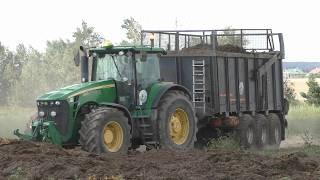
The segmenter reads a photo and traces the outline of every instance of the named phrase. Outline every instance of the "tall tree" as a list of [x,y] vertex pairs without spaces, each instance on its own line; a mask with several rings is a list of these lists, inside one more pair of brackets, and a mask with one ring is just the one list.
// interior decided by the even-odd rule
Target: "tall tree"
[[0,105],[6,105],[7,103],[8,98],[10,90],[11,85],[12,87],[13,82],[16,78],[14,68],[14,54],[4,46],[3,46],[0,41],[0,98]]
[[82,22],[81,26],[73,33],[74,40],[65,40],[61,39],[57,40],[47,41],[46,51],[42,54],[31,47],[28,49],[23,46],[18,46],[15,54],[16,62],[22,63],[21,76],[10,89],[10,102],[13,102],[19,105],[28,105],[26,106],[34,105],[36,97],[42,94],[52,90],[76,83],[80,83],[80,72],[79,67],[76,67],[73,62],[74,52],[79,49],[80,44],[87,47],[96,46],[100,44],[103,40],[102,36],[95,32],[93,27],[88,26],[86,22]]
[[234,35],[238,33],[230,26],[229,26],[225,28],[225,32],[224,30],[222,36],[218,36],[218,45],[231,45],[235,46],[240,47],[247,45],[249,42],[245,37],[245,36],[241,38],[241,36],[239,35]]
[[306,93],[302,92],[301,95],[301,96],[307,100],[305,100],[308,104],[317,105],[315,106],[320,106],[320,87],[318,83],[313,75],[311,75],[308,80],[307,84],[309,88],[308,92]]
[[123,20],[123,25],[122,23],[121,28],[125,30],[126,32],[126,36],[128,40],[125,40],[120,43],[122,45],[139,45],[141,42],[141,33],[142,27],[140,23],[138,22],[132,17],[128,18]]
[[289,101],[290,104],[295,104],[297,103],[295,89],[294,91],[293,85],[294,84],[287,79],[285,79],[284,82],[284,94],[285,98]]
[[90,27],[85,21],[82,21],[81,27],[78,27],[76,31],[76,32],[73,33],[73,36],[75,39],[76,46],[83,45],[87,47],[97,46],[103,42],[104,40],[104,39],[101,35],[94,31],[94,27]]

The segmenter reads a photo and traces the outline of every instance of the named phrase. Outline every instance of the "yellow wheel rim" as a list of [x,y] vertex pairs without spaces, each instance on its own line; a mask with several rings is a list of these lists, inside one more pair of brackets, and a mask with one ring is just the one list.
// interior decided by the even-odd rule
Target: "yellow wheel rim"
[[187,139],[189,132],[189,121],[187,113],[182,109],[178,108],[171,114],[169,126],[171,140],[176,144],[179,145],[183,144]]
[[121,147],[123,143],[124,136],[123,134],[123,130],[120,124],[114,121],[111,121],[106,124],[103,130],[103,136],[104,144],[108,151],[113,152],[118,152]]

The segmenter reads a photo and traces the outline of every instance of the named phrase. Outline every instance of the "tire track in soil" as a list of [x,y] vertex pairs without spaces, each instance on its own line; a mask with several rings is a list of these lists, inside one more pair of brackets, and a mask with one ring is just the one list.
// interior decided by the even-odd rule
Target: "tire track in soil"
[[79,148],[71,149],[65,149],[49,144],[15,140],[6,140],[0,139],[0,179],[5,179],[17,175],[31,179],[55,178],[60,179],[86,179],[94,177],[98,179],[103,178],[122,177],[125,179],[256,179],[276,179],[284,177],[289,177],[292,179],[318,179],[320,176],[319,160],[302,153],[295,153],[283,155],[279,157],[272,157],[255,154],[243,151],[212,150],[206,151],[195,150],[186,152],[177,152],[166,150],[153,150],[145,152],[130,151],[128,155],[114,155],[112,156],[91,154],[83,151]]

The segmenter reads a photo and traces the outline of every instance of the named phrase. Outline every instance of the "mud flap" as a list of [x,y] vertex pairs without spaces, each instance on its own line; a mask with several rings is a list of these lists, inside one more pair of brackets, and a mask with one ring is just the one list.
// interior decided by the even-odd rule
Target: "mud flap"
[[48,141],[53,144],[57,145],[62,146],[62,138],[59,131],[57,129],[54,122],[50,121],[51,122],[44,122],[44,127],[47,127],[48,132],[46,134],[42,134],[44,135],[42,136],[47,138],[46,141]]

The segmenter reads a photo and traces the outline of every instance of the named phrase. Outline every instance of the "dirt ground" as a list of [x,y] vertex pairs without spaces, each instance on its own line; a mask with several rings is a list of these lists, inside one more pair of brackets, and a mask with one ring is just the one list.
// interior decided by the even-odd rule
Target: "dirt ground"
[[145,152],[131,152],[127,155],[100,155],[92,154],[82,151],[78,148],[74,149],[63,149],[53,145],[48,144],[14,140],[9,141],[0,139],[0,179],[18,179],[22,177],[29,179],[184,179],[267,179],[318,179],[320,176],[320,159],[310,157],[304,153],[294,153],[282,155],[278,157],[273,157],[249,152],[241,151],[212,150],[206,151],[197,150],[186,152],[176,152],[165,150],[153,150]]

